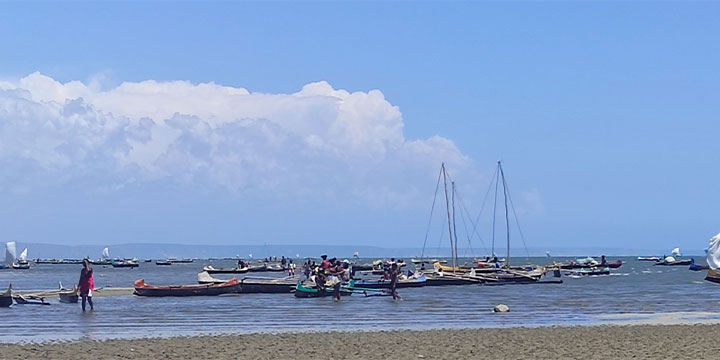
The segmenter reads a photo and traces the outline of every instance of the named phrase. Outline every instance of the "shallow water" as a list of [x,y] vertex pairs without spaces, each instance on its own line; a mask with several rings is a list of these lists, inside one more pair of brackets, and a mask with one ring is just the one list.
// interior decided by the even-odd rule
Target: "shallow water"
[[[4,331],[0,332],[0,342],[12,342],[123,338],[232,333],[297,331],[464,328],[523,326],[578,325],[671,319],[683,322],[720,321],[720,286],[704,281],[705,272],[691,272],[686,266],[662,267],[624,257],[626,262],[608,276],[575,278],[563,277],[564,284],[489,286],[478,285],[401,289],[402,301],[394,301],[388,297],[366,297],[356,294],[335,303],[331,298],[299,299],[290,294],[243,294],[214,297],[174,298],[147,298],[128,296],[95,298],[96,310],[82,314],[79,304],[62,304],[53,298],[51,306],[16,305],[10,308],[0,308],[0,321]],[[153,263],[141,263],[139,268],[128,269],[94,266],[96,287],[131,287],[135,279],[143,277],[149,284],[193,284],[203,265],[211,263],[217,267],[231,267],[232,261],[196,261],[195,263],[157,266]],[[12,281],[14,289],[55,289],[59,280],[68,287],[77,282],[81,265],[38,265],[29,270],[0,270],[0,288]],[[492,307],[500,303],[507,304],[512,311],[504,314],[493,314]],[[534,258],[529,262],[546,263],[546,258]],[[280,276],[274,273],[259,273],[260,276]]]

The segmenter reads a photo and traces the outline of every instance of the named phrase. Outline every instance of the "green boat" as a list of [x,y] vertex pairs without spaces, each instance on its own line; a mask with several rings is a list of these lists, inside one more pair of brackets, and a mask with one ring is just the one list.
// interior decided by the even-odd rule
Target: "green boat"
[[[326,287],[323,292],[316,288],[312,287],[307,287],[302,284],[302,282],[298,282],[296,286],[295,297],[302,298],[309,298],[320,297],[333,296],[333,287]],[[341,285],[340,292],[341,296],[347,296],[351,295],[354,289],[354,280],[352,280],[346,285]]]

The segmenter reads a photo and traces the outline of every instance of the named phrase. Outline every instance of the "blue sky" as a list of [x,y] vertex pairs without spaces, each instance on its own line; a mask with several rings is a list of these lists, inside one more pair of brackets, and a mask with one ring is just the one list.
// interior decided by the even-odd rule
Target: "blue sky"
[[[248,102],[266,101],[261,113],[280,129],[269,138],[226,125],[232,109],[217,115],[210,102],[187,109],[168,99],[184,90],[168,89],[166,114],[153,119],[157,125],[172,117],[170,128],[181,135],[171,149],[185,149],[150,169],[105,157],[143,140],[115,143],[114,132],[103,135],[102,145],[82,147],[101,130],[81,131],[76,128],[21,140],[34,133],[15,123],[0,130],[4,139],[21,139],[0,152],[5,171],[1,179],[0,234],[8,240],[78,244],[138,242],[230,243],[341,243],[416,247],[422,244],[439,161],[446,160],[468,203],[477,211],[496,161],[502,158],[529,246],[601,246],[669,249],[676,246],[701,250],[718,230],[720,157],[717,144],[720,85],[720,4],[714,3],[379,3],[270,3],[135,3],[5,4],[0,15],[0,77],[9,88],[29,90],[35,109],[56,102],[46,113],[72,112],[73,116],[93,112],[90,123],[111,112],[117,128],[132,127],[131,135],[145,130],[136,124],[149,108],[123,110],[128,101],[113,90],[125,83],[188,81],[193,86],[209,82],[258,94],[295,94],[309,84],[325,81],[329,87],[309,88],[302,94],[325,95],[340,89],[357,94],[352,121],[378,120],[360,144],[348,149],[332,132],[318,137],[328,146],[304,156],[311,129],[336,124],[332,106],[319,99],[274,111],[289,100],[283,97],[251,98]],[[247,152],[240,139],[262,154],[222,166],[211,154],[193,169],[184,156],[201,153],[220,135],[235,156]],[[85,102],[71,109],[58,95],[39,96],[49,87],[48,79],[63,83],[80,80],[92,90],[67,91],[69,98],[83,97]],[[30,162],[28,151],[63,142],[62,166],[43,149]],[[0,121],[18,120],[18,104],[23,103],[13,92]],[[183,115],[211,124],[212,133],[203,139]],[[275,127],[261,122],[251,132],[260,135]],[[291,139],[279,146],[271,139],[286,136]],[[278,163],[282,173],[267,165]],[[379,89],[382,99],[370,94]]]

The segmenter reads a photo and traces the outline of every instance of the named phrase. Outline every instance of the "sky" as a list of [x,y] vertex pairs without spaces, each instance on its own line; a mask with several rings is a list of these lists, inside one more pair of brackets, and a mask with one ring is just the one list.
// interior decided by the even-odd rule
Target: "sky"
[[[684,248],[703,249],[710,237],[720,231],[720,153],[718,149],[720,80],[720,4],[711,2],[497,2],[372,2],[74,3],[5,3],[0,14],[0,236],[3,240],[60,244],[177,243],[190,244],[351,244],[418,248],[424,242],[440,164],[445,162],[469,215],[484,210],[479,232],[486,247],[492,230],[490,205],[481,206],[498,160],[502,161],[523,235],[528,247]],[[441,244],[444,198],[438,198],[428,237],[433,246]],[[477,237],[472,247],[483,248]]]

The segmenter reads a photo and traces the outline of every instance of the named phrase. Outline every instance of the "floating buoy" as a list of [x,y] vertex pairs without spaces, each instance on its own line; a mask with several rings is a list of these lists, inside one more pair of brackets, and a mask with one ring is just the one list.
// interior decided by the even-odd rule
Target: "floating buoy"
[[503,304],[499,304],[495,306],[493,310],[495,312],[509,312],[510,310],[508,306]]

